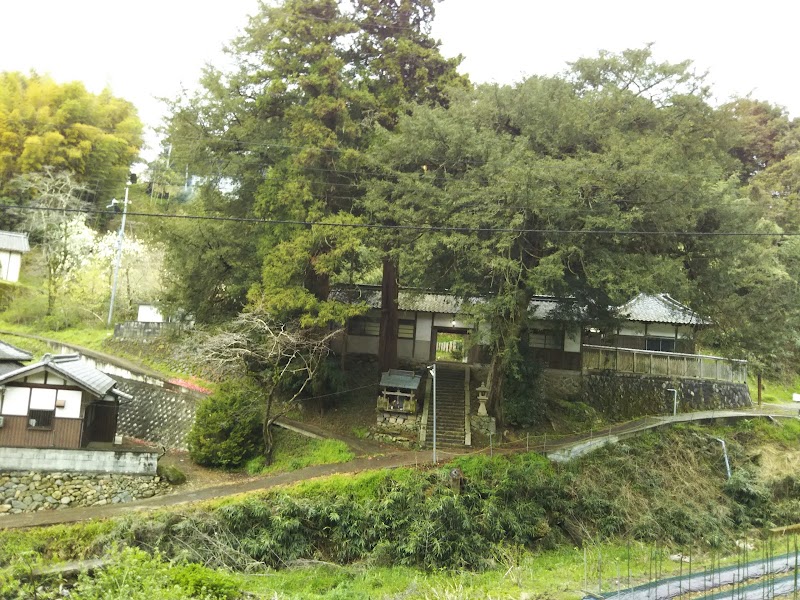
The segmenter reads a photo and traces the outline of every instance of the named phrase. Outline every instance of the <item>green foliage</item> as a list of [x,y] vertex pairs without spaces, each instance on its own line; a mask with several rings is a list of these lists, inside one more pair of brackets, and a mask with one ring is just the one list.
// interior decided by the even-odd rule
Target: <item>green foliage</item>
[[198,565],[167,565],[162,562],[159,555],[151,556],[144,551],[134,548],[125,548],[114,555],[112,564],[96,571],[91,575],[82,573],[70,597],[79,600],[149,600],[156,598],[163,600],[187,600],[195,598],[205,600],[231,600],[240,597],[235,584],[229,577]]
[[[132,104],[111,95],[109,89],[97,94],[90,94],[80,82],[59,84],[46,75],[0,72],[0,195],[11,199],[15,204],[27,204],[27,198],[10,188],[9,183],[19,175],[44,171],[47,167],[70,173],[89,188],[84,199],[102,206],[119,191],[142,142],[142,125]],[[14,215],[6,212],[3,218],[3,230],[14,224]]]
[[172,565],[169,571],[170,580],[181,587],[191,597],[211,597],[223,600],[232,600],[240,596],[237,585],[230,576],[218,571],[212,570],[195,563]]
[[543,371],[542,365],[530,348],[524,347],[509,351],[503,364],[504,368],[503,397],[503,416],[508,423],[520,426],[529,426],[540,422],[544,416],[544,398],[541,379]]
[[[202,93],[175,102],[168,129],[174,163],[188,163],[194,172],[208,178],[197,199],[186,204],[183,210],[204,214],[320,222],[312,227],[286,225],[267,228],[215,225],[205,234],[206,224],[165,233],[174,269],[171,299],[181,302],[201,320],[218,319],[241,309],[249,289],[248,300],[265,302],[270,313],[282,319],[302,317],[304,325],[343,322],[353,308],[326,300],[331,281],[348,281],[372,268],[383,252],[367,246],[361,229],[323,226],[324,222],[357,224],[363,221],[352,204],[361,193],[358,172],[364,167],[363,150],[369,145],[376,122],[392,128],[406,103],[447,104],[449,85],[466,86],[466,79],[455,71],[461,59],[445,59],[428,31],[435,13],[433,0],[410,0],[397,4],[362,0],[352,3],[352,13],[335,0],[287,0],[276,4],[264,4],[250,20],[245,34],[230,43],[231,71],[205,70]],[[219,191],[223,177],[238,183],[229,194]]]
[[223,383],[213,395],[203,399],[198,407],[194,423],[187,438],[190,455],[193,461],[201,465],[228,468],[237,468],[248,458],[258,453],[263,446],[261,434],[263,408],[260,401],[260,391],[253,382],[245,381]]
[[109,533],[114,527],[113,523],[106,521],[100,522],[95,521],[80,525],[62,525],[25,529],[10,529],[0,530],[0,568],[15,564],[26,553],[32,553],[43,560],[51,562],[63,562],[83,559],[90,556],[97,542]]
[[735,501],[735,510],[732,516],[737,525],[744,526],[750,525],[757,526],[767,526],[772,497],[770,490],[747,469],[736,469],[724,487],[724,492]]

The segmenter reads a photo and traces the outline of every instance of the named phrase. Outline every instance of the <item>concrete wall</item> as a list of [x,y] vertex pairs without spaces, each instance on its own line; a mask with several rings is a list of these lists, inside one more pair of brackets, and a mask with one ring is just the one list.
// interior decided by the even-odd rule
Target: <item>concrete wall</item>
[[158,452],[49,449],[21,448],[10,448],[0,447],[0,471],[69,471],[156,475]]
[[176,328],[176,324],[160,322],[149,322],[129,321],[116,324],[114,331],[114,339],[121,341],[133,340],[139,342],[150,342],[162,335],[166,330]]

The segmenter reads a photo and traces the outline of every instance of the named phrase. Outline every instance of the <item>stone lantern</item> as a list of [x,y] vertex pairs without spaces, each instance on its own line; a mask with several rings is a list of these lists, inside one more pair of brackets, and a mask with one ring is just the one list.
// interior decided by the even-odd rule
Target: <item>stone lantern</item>
[[486,387],[485,382],[482,382],[480,386],[477,389],[478,395],[479,407],[477,413],[480,416],[488,416],[486,405],[488,399],[488,393],[489,389]]

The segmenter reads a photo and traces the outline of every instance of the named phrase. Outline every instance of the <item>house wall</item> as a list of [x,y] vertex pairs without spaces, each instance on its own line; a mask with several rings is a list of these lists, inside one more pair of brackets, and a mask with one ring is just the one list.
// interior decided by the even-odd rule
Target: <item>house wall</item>
[[620,326],[618,333],[620,336],[641,337],[660,337],[682,339],[691,339],[694,335],[694,331],[691,326],[681,325],[673,325],[661,323],[649,323],[627,322]]
[[7,281],[16,282],[19,278],[21,263],[21,255],[20,253],[4,250],[0,252],[0,278]]
[[[466,320],[456,316],[454,325],[454,315],[450,313],[433,313],[409,311],[399,311],[398,318],[402,320],[414,321],[414,339],[402,338],[398,339],[397,346],[398,355],[400,359],[423,362],[431,359],[431,345],[435,329],[474,329],[473,324]],[[379,335],[356,335],[348,332],[346,344],[346,353],[378,355],[379,347]],[[374,320],[380,318],[380,311],[376,309],[371,309],[366,316]],[[342,342],[338,340],[333,345],[335,352],[342,352]]]
[[164,322],[164,319],[158,308],[153,305],[145,304],[138,305],[137,322],[160,323]]
[[431,343],[433,331],[433,315],[430,313],[418,313],[416,318],[415,345],[413,358],[418,361],[429,361],[431,352]]
[[0,447],[0,471],[66,471],[156,475],[158,452],[109,451],[95,450],[22,448],[8,448]]
[[54,420],[52,429],[32,429],[28,427],[28,416],[13,416],[3,415],[3,425],[0,429],[0,447],[13,447],[17,448],[26,447],[49,448],[79,448],[83,423],[83,418],[58,418]]
[[[55,387],[40,387],[21,385],[7,385],[0,399],[0,414],[4,420],[3,426],[0,430],[0,446],[78,448],[81,444],[81,436],[84,413],[84,394],[81,390],[59,388],[54,386],[67,384],[64,380],[48,372],[47,381]],[[28,427],[29,410],[54,410],[53,427],[46,429]],[[43,385],[45,380],[45,372],[40,372],[27,377],[27,382]],[[63,403],[61,407],[56,405]]]

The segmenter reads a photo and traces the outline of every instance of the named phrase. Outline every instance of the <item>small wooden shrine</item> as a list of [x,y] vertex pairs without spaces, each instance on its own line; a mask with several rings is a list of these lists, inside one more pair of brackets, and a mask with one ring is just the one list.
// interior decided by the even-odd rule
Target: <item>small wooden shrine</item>
[[381,391],[377,401],[377,409],[382,411],[413,414],[417,413],[417,398],[418,390],[422,377],[411,371],[392,369],[382,374],[380,382]]

